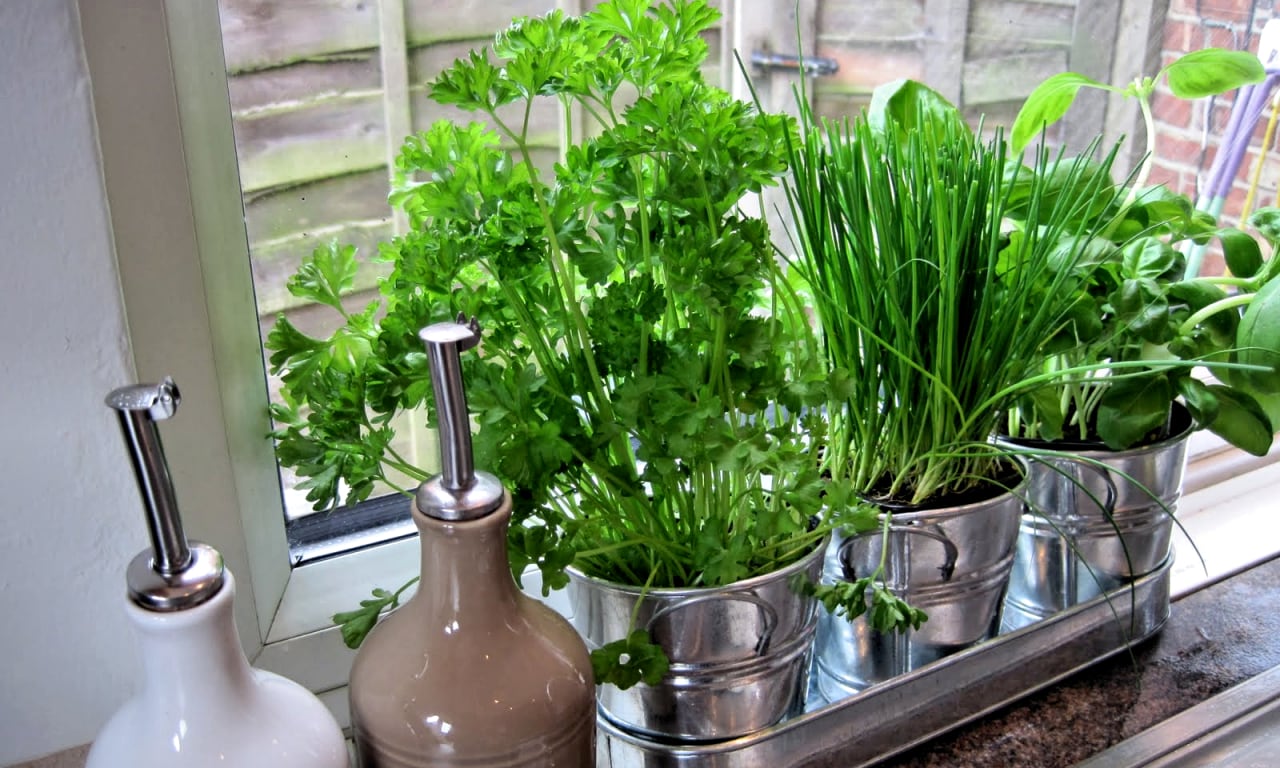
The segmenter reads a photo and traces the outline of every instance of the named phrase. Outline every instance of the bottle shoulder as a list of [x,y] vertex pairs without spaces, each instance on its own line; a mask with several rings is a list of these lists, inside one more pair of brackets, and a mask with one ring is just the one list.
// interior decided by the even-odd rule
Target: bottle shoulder
[[337,722],[320,701],[293,682],[269,672],[254,669],[255,692],[229,708],[208,702],[183,706],[176,699],[148,700],[144,693],[130,700],[108,721],[91,748],[85,768],[115,768],[126,765],[136,768],[210,768],[234,765],[244,768],[348,768],[349,762],[346,744]]

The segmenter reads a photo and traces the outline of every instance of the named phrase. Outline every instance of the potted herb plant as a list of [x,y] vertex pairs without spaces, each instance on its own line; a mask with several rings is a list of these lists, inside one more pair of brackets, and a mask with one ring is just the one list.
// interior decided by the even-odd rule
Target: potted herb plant
[[[803,308],[777,264],[765,220],[740,212],[738,201],[775,182],[785,170],[789,118],[759,112],[705,82],[698,71],[708,50],[701,36],[718,15],[703,0],[612,0],[577,18],[559,12],[517,20],[488,47],[454,63],[429,86],[431,99],[477,115],[477,123],[440,122],[405,140],[391,202],[409,214],[410,232],[382,245],[379,256],[393,265],[378,302],[349,313],[339,300],[358,266],[349,248],[320,248],[288,285],[291,291],[340,311],[344,322],[328,339],[308,338],[281,317],[268,338],[272,370],[282,376],[284,404],[273,407],[280,460],[300,475],[319,509],[362,498],[393,469],[420,480],[427,475],[392,449],[392,417],[422,405],[431,392],[417,329],[457,315],[477,318],[486,335],[481,352],[463,363],[475,421],[477,464],[493,470],[513,492],[515,509],[508,539],[514,571],[539,567],[544,591],[569,585],[576,625],[591,645],[602,710],[628,728],[684,738],[725,738],[775,722],[797,701],[812,649],[816,604],[792,583],[816,577],[832,519],[815,517],[837,488],[823,482],[810,448],[826,425],[809,407],[826,401],[826,387]],[[572,135],[554,168],[540,166],[531,152],[530,110],[544,99],[589,120],[587,135]],[[358,610],[337,617],[354,645],[404,590],[379,591]],[[729,621],[736,631],[703,648],[700,622]]]
[[[1275,424],[1265,408],[1280,390],[1274,356],[1280,341],[1280,303],[1275,300],[1280,262],[1263,260],[1255,238],[1236,228],[1220,227],[1211,215],[1194,209],[1188,197],[1145,184],[1153,161],[1150,154],[1135,175],[1118,184],[1113,205],[1082,212],[1089,257],[1070,266],[1079,279],[1067,283],[1072,293],[1070,321],[1057,333],[1040,368],[1045,385],[1028,392],[1010,413],[1004,430],[1013,444],[1043,452],[1032,462],[1031,512],[1023,519],[1019,563],[1009,594],[1016,624],[1032,621],[1156,569],[1169,555],[1174,511],[1181,488],[1187,438],[1197,427],[1211,430],[1238,447],[1261,456],[1269,449]],[[1154,78],[1140,79],[1120,90],[1070,72],[1049,78],[1028,97],[1011,130],[1014,150],[1022,150],[1047,125],[1064,115],[1081,87],[1110,89],[1138,99],[1152,148],[1155,137],[1149,101],[1157,82],[1164,77],[1175,97],[1200,98],[1262,80],[1264,69],[1253,54],[1209,49],[1178,58]],[[1221,243],[1230,276],[1189,275],[1183,247],[1215,238]],[[1043,225],[1043,217],[1016,216],[1024,229]],[[1208,366],[1218,381],[1193,375],[1197,366]],[[1260,221],[1274,221],[1275,211],[1259,211]]]
[[[796,227],[796,267],[813,299],[834,396],[826,407],[830,426],[823,467],[860,494],[862,515],[878,521],[871,533],[848,538],[834,547],[830,580],[816,590],[823,600],[869,602],[869,612],[849,625],[835,620],[823,624],[819,655],[823,682],[835,696],[901,673],[995,634],[1012,561],[1022,501],[1014,491],[1023,484],[1023,468],[989,439],[1041,360],[1039,348],[1069,314],[1070,270],[1049,271],[1054,260],[1069,264],[1085,256],[1083,246],[1064,249],[1082,209],[1110,204],[1115,191],[1093,163],[1038,155],[1035,175],[1023,186],[1006,177],[1006,146],[1001,137],[983,141],[944,98],[919,83],[903,81],[878,88],[868,113],[845,122],[818,121],[802,103],[799,140],[789,146],[792,178],[787,190]],[[1045,226],[1008,235],[1004,220],[1017,204],[1047,214]],[[912,603],[904,619],[886,593]],[[906,622],[905,638],[883,633]],[[1080,195],[1060,195],[1057,184],[1071,185]]]

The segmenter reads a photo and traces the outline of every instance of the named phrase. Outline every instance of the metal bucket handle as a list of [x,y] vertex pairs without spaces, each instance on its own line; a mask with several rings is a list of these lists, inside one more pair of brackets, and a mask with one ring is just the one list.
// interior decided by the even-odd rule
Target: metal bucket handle
[[[939,541],[944,547],[944,562],[938,569],[944,582],[950,581],[955,569],[959,554],[957,547],[945,534],[934,526],[927,527],[907,525],[889,524],[888,531],[920,535]],[[854,541],[865,536],[881,534],[883,530],[878,528],[852,535],[844,540],[838,547],[837,556],[845,579],[852,582],[858,578],[855,571],[848,562],[848,549]]]
[[[1078,470],[1088,470],[1094,472],[1101,478],[1105,488],[1102,510],[1104,517],[1111,520],[1119,493],[1116,484],[1108,468],[1100,464],[1083,460],[1079,457],[1068,457],[1064,459]],[[1062,478],[1074,487],[1079,487],[1078,475],[1073,474],[1071,478]],[[1074,518],[1079,516],[1073,502],[1071,511]],[[1070,497],[1075,498],[1074,491]]]
[[776,609],[764,599],[751,592],[716,592],[682,599],[660,608],[651,615],[645,626],[646,632],[650,632],[655,622],[660,618],[680,609],[697,604],[719,600],[733,600],[751,603],[759,607],[763,625],[755,650],[756,656],[762,656],[767,652],[779,621]]

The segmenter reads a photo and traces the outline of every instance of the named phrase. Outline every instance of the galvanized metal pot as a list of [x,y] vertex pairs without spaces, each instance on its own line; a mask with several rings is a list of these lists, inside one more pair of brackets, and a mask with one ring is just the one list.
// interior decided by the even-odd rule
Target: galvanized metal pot
[[777,571],[720,588],[648,589],[596,579],[570,568],[568,594],[573,623],[592,649],[629,635],[634,611],[637,626],[646,628],[672,662],[667,676],[655,687],[641,683],[625,691],[610,685],[598,686],[599,711],[617,726],[635,733],[672,740],[695,741],[723,740],[742,736],[774,724],[800,709],[808,684],[818,609],[815,599],[800,594],[800,581],[816,582],[820,576],[825,541],[803,558]]
[[[1022,517],[1015,564],[1005,611],[1005,625],[1014,630],[1123,585],[1158,568],[1169,557],[1174,513],[1181,492],[1188,440],[1194,425],[1186,409],[1175,403],[1170,432],[1172,436],[1149,445],[1122,451],[1110,451],[1103,447],[1029,456],[1028,507]],[[1054,449],[1055,443],[1005,440],[1008,445],[1033,449]]]
[[[884,581],[890,590],[929,616],[920,629],[885,634],[871,628],[865,615],[852,621],[824,613],[819,620],[817,652],[818,688],[827,699],[835,700],[907,672],[996,635],[1000,628],[1002,602],[1008,585],[1023,502],[1020,496],[1026,485],[1025,475],[1018,487],[985,500],[955,506],[892,512],[888,538],[888,551]],[[828,547],[824,580],[853,580],[872,573],[880,562],[884,534],[880,530],[834,541]]]

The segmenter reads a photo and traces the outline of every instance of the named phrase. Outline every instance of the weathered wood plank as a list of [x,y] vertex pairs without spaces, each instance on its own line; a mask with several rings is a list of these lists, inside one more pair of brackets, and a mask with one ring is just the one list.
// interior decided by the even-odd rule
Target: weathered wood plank
[[972,3],[968,0],[924,0],[925,34],[920,53],[923,59],[922,80],[959,107],[963,100],[963,65],[970,32],[969,20]]
[[818,41],[823,42],[851,44],[863,42],[872,43],[913,41],[920,39],[927,23],[926,0],[837,0],[818,4]]
[[377,44],[377,0],[298,0],[286,3],[275,0],[218,0],[227,70],[231,73],[270,67],[343,52],[375,48]]
[[815,113],[828,118],[837,119],[858,114],[869,105],[870,97],[870,92],[855,92],[816,90],[815,95]]
[[1067,52],[1064,48],[1044,51],[966,61],[964,65],[963,102],[966,107],[978,107],[991,104],[1014,101],[1020,102],[1047,76],[1063,71],[1066,65]]
[[966,58],[973,59],[1027,53],[1047,48],[1069,48],[1072,43],[1074,8],[1070,6],[1012,0],[982,0],[973,3],[969,17]]
[[[1104,82],[1117,83],[1129,82],[1134,77],[1155,74],[1161,65],[1162,33],[1164,21],[1169,12],[1170,0],[1123,0],[1120,16],[1117,25],[1119,31],[1111,71]],[[1112,93],[1109,97],[1104,126],[1105,141],[1110,144],[1126,136],[1130,138],[1124,143],[1117,161],[1117,168],[1136,168],[1147,148],[1145,132],[1136,100]]]
[[889,44],[845,46],[822,44],[817,51],[819,55],[835,59],[840,66],[835,75],[819,78],[813,81],[813,87],[819,98],[840,94],[869,95],[874,88],[884,83],[901,78],[911,78],[932,83],[925,75],[926,61],[915,42],[909,41]]
[[456,60],[464,58],[475,45],[475,41],[444,41],[426,45],[415,45],[410,41],[408,55],[409,82],[416,86],[431,82],[445,69],[452,65]]
[[381,74],[378,59],[371,52],[348,59],[324,62],[303,62],[287,66],[229,76],[228,83],[233,117],[269,110],[284,105],[298,105],[323,101],[355,93],[375,91],[381,87]]
[[[1073,25],[1073,37],[1066,68],[1102,82],[1108,82],[1116,49],[1120,8],[1113,0],[1079,0]],[[1107,105],[1107,93],[1094,89],[1082,89],[1063,122],[1063,137],[1068,147],[1083,150],[1104,128]]]
[[411,46],[442,41],[475,40],[482,41],[492,38],[497,31],[506,28],[515,17],[544,15],[556,7],[556,0],[451,0],[445,4],[438,0],[405,0],[407,38]]
[[386,136],[380,93],[373,93],[344,97],[294,109],[276,111],[244,117],[236,122],[235,129],[242,189],[247,192],[294,184],[376,168],[384,165]]
[[390,217],[391,209],[388,202],[389,184],[385,170],[380,168],[359,173],[323,179],[310,183],[275,190],[246,198],[245,215],[249,240],[256,244],[294,237],[344,221],[364,221]]
[[[412,129],[412,122],[407,55],[405,11],[404,0],[380,0],[379,20],[380,40],[380,58],[383,75],[383,103],[387,140],[385,144],[385,154],[387,169],[394,168],[398,150],[398,138],[408,135]],[[399,235],[408,230],[408,219],[402,211],[396,210],[392,216],[393,231]]]

